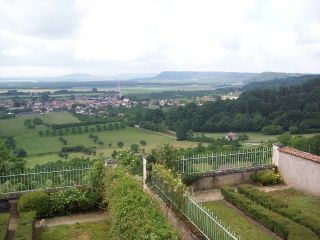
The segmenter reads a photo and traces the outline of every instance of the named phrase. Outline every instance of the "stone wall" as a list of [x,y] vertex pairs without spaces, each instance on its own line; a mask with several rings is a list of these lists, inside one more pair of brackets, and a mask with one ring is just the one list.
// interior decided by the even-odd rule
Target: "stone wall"
[[220,188],[222,186],[233,185],[237,185],[247,183],[252,183],[252,180],[251,176],[254,172],[266,170],[265,169],[273,168],[275,166],[265,166],[263,167],[254,167],[241,170],[228,171],[224,172],[218,172],[207,174],[198,178],[192,185],[194,191],[203,191],[216,188]]
[[277,165],[277,167],[281,177],[283,178],[286,184],[301,191],[309,193],[320,197],[320,156],[318,156],[291,148],[285,147],[275,144],[273,147],[273,164]]

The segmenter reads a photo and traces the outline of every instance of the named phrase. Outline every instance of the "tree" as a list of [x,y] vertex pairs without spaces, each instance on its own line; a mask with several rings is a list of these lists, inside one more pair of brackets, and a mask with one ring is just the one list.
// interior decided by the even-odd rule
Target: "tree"
[[125,145],[124,144],[122,141],[118,141],[120,142],[117,142],[117,146],[120,148],[121,148]]
[[44,133],[42,130],[38,132],[38,133],[41,138],[44,134]]
[[281,134],[285,131],[284,130],[281,126],[275,125],[268,125],[262,128],[262,130],[263,134],[268,135],[272,135]]
[[177,124],[176,132],[176,136],[178,141],[186,140],[187,139],[188,127],[186,121],[179,121]]
[[146,146],[147,142],[144,140],[140,140],[140,144],[143,146]]
[[132,144],[130,147],[131,151],[134,153],[138,153],[139,151],[139,145],[137,144]]
[[1,145],[0,146],[0,173],[3,173],[13,171],[20,171],[24,170],[25,166],[25,160],[22,159],[17,157],[8,149],[5,146]]
[[27,153],[23,148],[19,148],[21,149],[18,149],[15,151],[17,158],[22,158],[27,157]]
[[285,145],[288,145],[289,141],[290,143],[291,138],[290,134],[286,133],[283,134],[277,137],[277,141]]
[[15,149],[16,145],[15,139],[11,136],[9,136],[5,141],[5,146],[9,149]]

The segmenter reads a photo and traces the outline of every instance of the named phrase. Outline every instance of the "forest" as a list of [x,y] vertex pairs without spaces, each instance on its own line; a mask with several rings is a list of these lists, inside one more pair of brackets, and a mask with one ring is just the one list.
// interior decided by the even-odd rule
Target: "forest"
[[148,109],[138,108],[131,112],[127,117],[127,124],[132,125],[137,124],[144,128],[157,131],[163,131],[169,129],[175,131],[183,126],[183,131],[187,132],[191,130],[195,132],[215,132],[238,131],[261,131],[266,134],[280,134],[285,131],[289,131],[293,134],[302,133],[312,133],[320,131],[320,77],[316,77],[300,85],[297,85],[272,89],[248,90],[242,93],[238,99],[230,100],[226,100],[218,99],[212,102],[207,102],[200,106],[193,103],[183,106],[175,107],[163,110],[159,109]]

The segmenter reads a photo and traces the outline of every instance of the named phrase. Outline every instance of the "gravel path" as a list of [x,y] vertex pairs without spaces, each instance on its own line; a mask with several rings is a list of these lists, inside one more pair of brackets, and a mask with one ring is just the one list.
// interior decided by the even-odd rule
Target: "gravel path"
[[223,199],[223,195],[221,194],[220,189],[211,189],[213,190],[203,191],[194,192],[191,197],[192,197],[193,200],[197,202],[201,202],[216,201],[221,200]]
[[[103,211],[93,211],[95,212],[81,213],[73,214],[69,216],[64,216],[48,218],[45,219],[45,224],[47,227],[51,227],[61,225],[67,225],[79,223],[93,222],[98,221],[105,220],[106,216]],[[35,224],[35,228],[40,228],[40,221],[42,220],[37,220]]]

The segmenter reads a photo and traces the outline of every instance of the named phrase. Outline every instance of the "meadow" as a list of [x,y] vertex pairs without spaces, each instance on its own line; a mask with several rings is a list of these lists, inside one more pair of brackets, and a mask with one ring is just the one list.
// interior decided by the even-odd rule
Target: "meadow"
[[0,137],[4,140],[6,136],[13,136],[16,142],[16,148],[22,148],[26,150],[28,154],[26,161],[27,167],[32,167],[37,164],[41,164],[62,159],[57,155],[63,146],[70,146],[83,145],[87,147],[96,147],[97,151],[96,156],[82,154],[84,153],[70,153],[68,158],[79,157],[97,158],[95,156],[106,157],[110,157],[112,153],[117,147],[117,142],[122,141],[125,147],[129,147],[133,144],[139,144],[141,139],[142,140],[146,141],[146,146],[139,146],[147,152],[158,145],[165,143],[169,143],[177,147],[189,147],[196,146],[196,143],[185,141],[177,142],[174,136],[172,136],[127,126],[126,128],[109,131],[93,132],[105,145],[100,145],[89,138],[89,133],[66,135],[62,137],[67,140],[67,145],[64,145],[59,139],[60,136],[44,136],[40,137],[38,133],[40,130],[44,130],[48,128],[43,125],[30,129],[24,126],[24,120],[39,117],[46,123],[69,123],[80,121],[71,114],[67,112],[59,112],[33,116],[18,116],[14,118],[5,120],[0,120]]
[[[268,143],[268,141],[276,141],[278,136],[281,136],[279,135],[264,135],[263,133],[259,132],[236,132],[239,134],[245,134],[250,138],[247,140],[243,142],[247,145],[255,145],[259,144]],[[216,138],[225,137],[228,133],[207,133],[209,132],[205,133],[205,136]],[[306,137],[311,137],[315,135],[316,134],[299,134],[296,136],[300,135]],[[201,134],[200,132],[199,134]],[[294,134],[293,136],[295,136]]]

